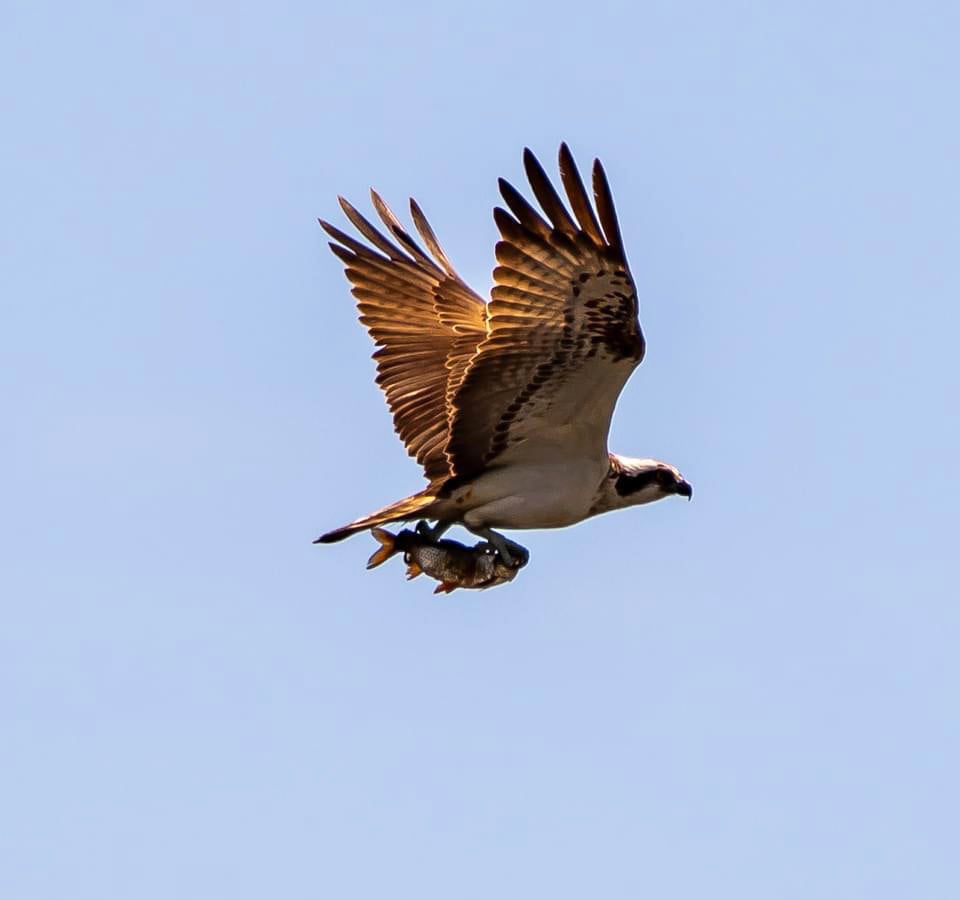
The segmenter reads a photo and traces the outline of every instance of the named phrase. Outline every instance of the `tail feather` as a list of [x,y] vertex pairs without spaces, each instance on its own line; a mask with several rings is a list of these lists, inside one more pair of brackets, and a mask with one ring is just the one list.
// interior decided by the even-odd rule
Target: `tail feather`
[[403,499],[352,522],[342,527],[326,533],[316,539],[313,543],[333,543],[347,538],[355,534],[390,522],[403,521],[416,518],[436,499],[435,495],[427,493],[419,493]]

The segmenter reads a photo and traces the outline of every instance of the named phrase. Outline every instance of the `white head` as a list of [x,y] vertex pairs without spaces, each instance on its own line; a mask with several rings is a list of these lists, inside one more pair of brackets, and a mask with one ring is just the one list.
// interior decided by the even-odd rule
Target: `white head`
[[601,491],[599,501],[593,512],[598,513],[629,506],[645,504],[673,495],[692,498],[692,487],[683,477],[677,468],[667,463],[652,459],[636,459],[610,454],[610,470]]

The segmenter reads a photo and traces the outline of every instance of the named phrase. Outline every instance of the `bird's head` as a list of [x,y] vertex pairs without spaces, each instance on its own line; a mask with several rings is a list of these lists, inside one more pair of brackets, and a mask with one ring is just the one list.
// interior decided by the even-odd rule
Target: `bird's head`
[[622,507],[648,503],[673,495],[692,499],[692,487],[681,474],[677,468],[667,463],[652,459],[636,459],[611,455],[611,467],[608,477],[608,488],[606,492],[613,506]]

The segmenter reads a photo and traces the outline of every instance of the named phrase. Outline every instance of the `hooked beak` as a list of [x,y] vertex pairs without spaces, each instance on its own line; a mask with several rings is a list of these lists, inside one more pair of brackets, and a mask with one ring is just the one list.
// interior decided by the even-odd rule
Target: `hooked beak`
[[692,499],[693,489],[691,485],[685,480],[681,480],[677,486],[676,492],[678,495],[686,497],[688,501]]

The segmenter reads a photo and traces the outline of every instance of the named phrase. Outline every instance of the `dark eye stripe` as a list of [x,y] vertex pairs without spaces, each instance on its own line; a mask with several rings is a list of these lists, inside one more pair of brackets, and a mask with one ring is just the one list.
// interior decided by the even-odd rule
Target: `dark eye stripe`
[[653,470],[636,475],[621,474],[617,479],[615,487],[617,492],[620,496],[628,496],[658,481],[659,470]]

